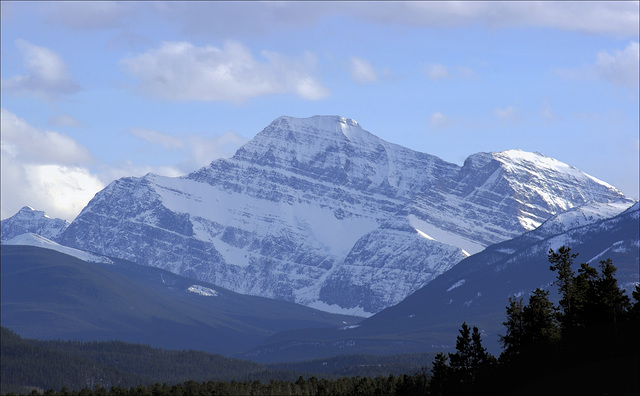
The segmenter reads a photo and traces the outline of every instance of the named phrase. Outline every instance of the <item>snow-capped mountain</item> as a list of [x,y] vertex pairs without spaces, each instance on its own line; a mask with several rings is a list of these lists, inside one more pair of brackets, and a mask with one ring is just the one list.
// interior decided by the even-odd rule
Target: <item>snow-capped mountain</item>
[[511,150],[499,153],[481,153],[470,156],[462,167],[385,141],[364,130],[357,122],[337,116],[319,116],[303,119],[281,116],[228,159],[220,159],[186,176],[173,178],[149,174],[140,178],[120,178],[98,193],[57,240],[60,244],[161,268],[243,293],[285,300],[329,311],[367,316],[397,303],[469,255],[533,229],[555,214],[592,202],[606,203],[624,199],[623,194],[609,185],[542,154]]
[[70,223],[65,220],[57,218],[51,218],[45,214],[45,212],[36,210],[28,206],[23,206],[15,215],[0,222],[0,241],[4,242],[19,235],[27,233],[34,233],[39,235],[48,239],[55,239]]

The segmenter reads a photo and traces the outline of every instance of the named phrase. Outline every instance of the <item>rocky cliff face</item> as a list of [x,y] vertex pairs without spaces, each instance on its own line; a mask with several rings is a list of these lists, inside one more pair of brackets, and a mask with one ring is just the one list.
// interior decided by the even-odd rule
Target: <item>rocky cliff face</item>
[[221,159],[184,177],[171,178],[150,174],[144,177],[117,179],[97,195],[57,240],[65,245],[126,259],[210,282],[243,293],[287,300],[334,312],[368,315],[396,303],[469,255],[482,250],[487,245],[509,239],[534,228],[553,215],[591,201],[610,202],[624,197],[618,190],[569,166],[542,155],[514,150],[498,153],[482,153],[471,156],[462,167],[382,140],[361,128],[355,121],[335,116],[318,116],[305,119],[280,117],[228,159]]
[[36,210],[26,205],[18,211],[15,215],[0,222],[0,241],[5,242],[19,235],[27,233],[34,233],[49,239],[53,239],[60,235],[61,233],[70,223],[66,220],[55,218],[51,218],[45,214],[45,212]]

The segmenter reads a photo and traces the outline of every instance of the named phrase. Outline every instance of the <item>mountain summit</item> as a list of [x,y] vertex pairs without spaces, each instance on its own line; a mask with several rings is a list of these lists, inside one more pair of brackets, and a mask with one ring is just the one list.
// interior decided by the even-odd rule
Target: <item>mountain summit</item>
[[14,215],[0,222],[0,241],[5,242],[13,238],[22,234],[35,232],[41,236],[49,239],[53,239],[60,235],[61,233],[70,223],[65,220],[57,218],[51,218],[43,211],[36,210],[28,206],[24,206]]
[[229,159],[220,159],[186,176],[173,178],[150,174],[139,178],[121,178],[100,191],[56,241],[65,245],[168,270],[225,287],[238,292],[291,301],[329,311],[367,316],[398,302],[468,256],[493,243],[507,240],[535,228],[554,214],[594,201],[609,202],[625,198],[618,190],[563,163],[540,154],[511,150],[500,153],[481,153],[470,156],[462,167],[385,141],[364,130],[356,121],[337,116],[318,116],[302,119],[280,116]]

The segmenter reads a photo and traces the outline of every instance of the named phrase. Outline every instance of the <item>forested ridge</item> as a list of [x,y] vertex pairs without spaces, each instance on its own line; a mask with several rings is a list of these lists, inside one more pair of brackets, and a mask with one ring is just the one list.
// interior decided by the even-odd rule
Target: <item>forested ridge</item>
[[[376,395],[539,394],[640,394],[640,285],[636,284],[632,301],[618,285],[615,276],[616,269],[611,260],[602,260],[597,269],[583,262],[574,272],[575,254],[567,247],[549,251],[550,270],[557,274],[555,283],[561,298],[557,304],[549,300],[549,290],[535,289],[527,299],[511,297],[506,303],[505,330],[501,338],[503,350],[499,357],[492,356],[482,345],[481,331],[463,322],[456,340],[456,353],[438,353],[431,362],[428,354],[390,357],[352,356],[330,359],[322,364],[324,371],[317,371],[318,362],[290,363],[270,366],[193,351],[165,351],[147,346],[113,342],[90,343],[24,340],[9,330],[2,327],[2,392],[89,395],[176,395],[197,394],[220,395]],[[355,367],[369,371],[349,371]],[[357,372],[365,375],[349,375]]]
[[[291,363],[263,364],[196,351],[184,351],[166,350],[145,345],[120,342],[41,341],[24,339],[7,328],[1,327],[2,344],[0,365],[2,393],[29,393],[33,390],[67,391],[73,395],[84,388],[85,395],[89,390],[102,389],[106,392],[112,388],[119,392],[142,389],[155,384],[165,384],[164,389],[177,388],[184,385],[167,386],[166,384],[187,384],[192,391],[196,383],[208,383],[208,389],[215,383],[216,394],[234,394],[243,393],[242,389],[251,389],[263,386],[273,390],[275,385],[280,389],[288,389],[290,383],[306,381],[301,376],[316,384],[317,377],[327,381],[349,376],[354,378],[375,377],[382,375],[423,372],[422,366],[433,358],[434,353],[421,353],[386,356],[362,355],[349,355],[310,361]],[[296,395],[302,391],[294,385]]]

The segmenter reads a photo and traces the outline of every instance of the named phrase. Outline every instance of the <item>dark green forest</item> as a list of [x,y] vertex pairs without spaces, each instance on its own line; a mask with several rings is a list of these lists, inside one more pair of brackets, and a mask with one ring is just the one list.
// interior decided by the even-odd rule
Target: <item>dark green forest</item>
[[502,353],[496,358],[482,346],[482,335],[477,327],[462,323],[456,341],[456,351],[450,353],[402,355],[393,357],[347,356],[311,362],[265,365],[194,351],[171,351],[119,342],[34,341],[24,339],[2,327],[1,370],[2,393],[92,395],[185,395],[192,394],[225,395],[383,395],[554,394],[640,394],[640,286],[636,284],[632,301],[619,286],[615,277],[616,268],[610,260],[601,261],[597,269],[583,262],[574,272],[575,253],[562,246],[558,251],[549,250],[550,271],[556,272],[555,286],[560,297],[556,305],[550,299],[548,290],[537,289],[531,292],[526,302],[521,298],[509,298],[505,310],[504,332],[501,336]]

